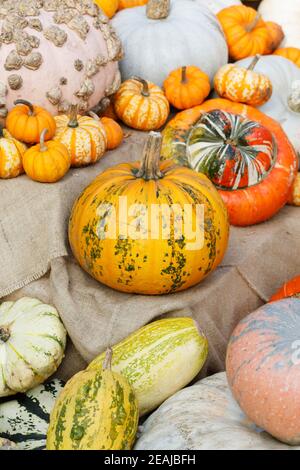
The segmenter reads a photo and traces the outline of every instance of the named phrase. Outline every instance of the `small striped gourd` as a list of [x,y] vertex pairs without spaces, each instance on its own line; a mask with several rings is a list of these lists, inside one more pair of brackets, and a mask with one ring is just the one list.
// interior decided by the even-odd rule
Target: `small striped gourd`
[[137,430],[138,420],[138,404],[132,388],[124,377],[110,370],[112,350],[108,350],[101,370],[86,370],[78,373],[69,381],[59,396],[51,415],[47,438],[47,450],[129,450],[133,446]]
[[44,304],[37,299],[24,297],[15,302],[4,302],[0,306],[0,397],[7,396],[26,391],[42,383],[55,372],[63,359],[66,342],[66,331],[56,309],[52,306]]
[[0,405],[0,438],[12,440],[20,450],[43,450],[46,446],[46,436],[50,418],[50,413],[54,407],[55,401],[58,395],[63,388],[64,384],[61,380],[55,379],[28,391],[26,394],[19,394],[13,399],[3,401]]
[[[200,371],[206,359],[208,351],[208,343],[202,332],[198,330],[193,318],[170,318],[153,322],[136,331],[127,338],[113,347],[114,351],[112,365],[113,370],[125,376],[134,389],[139,403],[140,415],[146,414],[157,407],[165,400],[190,382]],[[89,366],[89,370],[100,369],[105,355],[101,353]]]

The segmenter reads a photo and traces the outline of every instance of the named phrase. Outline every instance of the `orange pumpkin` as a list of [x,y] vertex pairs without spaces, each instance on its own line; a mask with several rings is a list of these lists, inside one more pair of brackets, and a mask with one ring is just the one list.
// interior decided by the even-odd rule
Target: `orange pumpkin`
[[119,5],[119,0],[94,0],[96,4],[100,7],[109,18],[112,18],[118,9]]
[[288,202],[289,202],[290,205],[292,205],[300,207],[300,173],[298,173],[294,182],[291,194]]
[[234,60],[238,60],[258,54],[262,55],[267,53],[270,45],[270,33],[265,23],[258,12],[252,8],[241,5],[234,5],[221,10],[217,15],[224,31],[229,49],[229,55]]
[[124,137],[124,133],[121,127],[117,122],[112,119],[107,117],[103,117],[100,119],[94,112],[90,111],[89,114],[93,119],[100,121],[103,125],[106,133],[107,139],[107,150],[111,150],[115,149],[120,146],[122,142]]
[[22,163],[22,158],[27,149],[26,145],[20,142],[15,139],[4,129],[0,125],[0,178],[7,179],[16,177],[25,172]]
[[274,22],[268,21],[265,23],[269,33],[270,42],[269,40],[269,46],[266,53],[271,55],[274,51],[274,50],[278,48],[284,38],[284,34],[283,30],[280,25]]
[[42,131],[39,144],[28,149],[23,157],[24,170],[29,177],[35,181],[43,183],[53,183],[63,178],[70,168],[71,161],[71,157],[66,147],[59,142],[50,140],[50,141],[45,142],[45,136],[47,133],[47,129]]
[[185,165],[206,173],[216,184],[222,197],[228,208],[231,225],[246,226],[265,221],[279,211],[281,207],[287,203],[298,168],[298,160],[294,149],[279,123],[255,108],[223,99],[212,99],[199,106],[179,113],[169,122],[164,131],[164,139],[162,151],[162,159],[168,159],[173,158],[177,163]]
[[214,80],[214,87],[219,96],[230,100],[236,102],[244,103],[253,106],[261,106],[269,100],[272,94],[272,84],[269,78],[264,74],[256,72],[253,70],[260,57],[258,54],[253,60],[248,68],[240,67],[233,64],[229,64],[222,67],[217,73]]
[[184,66],[170,73],[166,80],[164,82],[164,88],[166,96],[170,104],[171,104],[178,109],[187,109],[197,105],[200,105],[210,93],[210,80],[207,74],[195,66]]
[[10,134],[17,140],[25,143],[32,144],[39,142],[41,132],[47,128],[47,132],[45,136],[45,140],[49,140],[54,136],[56,128],[55,120],[51,114],[43,108],[36,106],[25,100],[18,100],[14,102],[16,106],[8,114],[6,122],[6,127]]
[[152,83],[138,77],[134,77],[125,81],[121,86],[117,92],[114,99],[114,106],[117,116],[127,125],[135,129],[147,131],[158,129],[164,125],[170,112],[169,103],[162,89]]
[[126,8],[130,8],[134,7],[141,6],[145,5],[148,1],[149,0],[119,0],[119,10],[125,9]]
[[300,297],[300,275],[295,277],[287,282],[270,298],[270,302],[280,300],[284,298],[293,297]]
[[[206,176],[184,167],[178,167],[169,161],[159,164],[161,145],[161,137],[159,133],[151,132],[145,147],[141,162],[123,163],[104,171],[85,190],[75,203],[71,215],[69,227],[69,237],[72,250],[81,267],[99,281],[113,288],[124,292],[154,295],[181,291],[201,281],[220,263],[226,250],[228,239],[228,214],[220,196]],[[191,232],[199,227],[198,235]],[[187,218],[182,215],[185,209]]]
[[295,63],[299,68],[300,66],[300,50],[299,48],[291,47],[285,47],[287,48],[282,48],[275,50],[274,54],[277,55],[284,57]]
[[114,121],[118,121],[119,119],[116,113],[114,108],[114,104],[112,100],[111,98],[109,104],[100,114],[101,117],[105,117],[113,119]]

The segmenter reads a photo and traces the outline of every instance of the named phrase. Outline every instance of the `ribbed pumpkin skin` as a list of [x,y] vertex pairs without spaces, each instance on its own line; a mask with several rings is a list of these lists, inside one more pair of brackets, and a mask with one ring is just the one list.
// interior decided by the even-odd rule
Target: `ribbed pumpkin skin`
[[[97,280],[119,291],[152,295],[177,292],[196,284],[206,277],[221,261],[227,248],[228,236],[228,221],[226,209],[213,185],[204,175],[198,174],[188,168],[178,167],[169,161],[162,164],[160,169],[164,176],[157,180],[146,181],[135,176],[140,168],[140,163],[125,163],[106,170],[90,184],[76,201],[72,211],[69,226],[69,238],[72,250],[80,265]],[[117,214],[121,212],[119,196],[126,196],[128,209],[137,204],[144,204],[148,209],[151,204],[179,205],[183,211],[184,204],[193,204],[192,220],[196,221],[195,204],[203,204],[205,208],[204,243],[203,248],[187,249],[185,241],[171,234],[169,239],[162,239],[160,233],[157,239],[151,237],[132,239],[129,233],[126,239],[118,239],[120,233],[117,225],[116,239],[107,237],[101,240],[97,235],[97,229],[104,221],[110,226],[112,215],[106,213],[105,220],[97,210],[102,203],[111,204]],[[130,217],[125,223],[129,224]]]
[[135,129],[147,131],[158,129],[164,125],[168,117],[170,109],[168,101],[161,88],[147,81],[149,92],[149,96],[142,96],[143,86],[139,81],[133,79],[129,79],[122,84],[114,98],[114,106],[117,116],[127,125]]
[[215,89],[221,98],[229,99],[231,101],[243,103],[253,106],[258,106],[262,105],[268,101],[272,94],[272,84],[269,78],[265,75],[242,67],[238,67],[233,64],[229,64],[222,67],[217,73],[214,80]]
[[282,48],[275,50],[274,55],[278,55],[286,58],[290,60],[294,63],[299,67],[300,67],[300,50],[299,48],[291,47],[285,47],[287,48]]
[[26,145],[18,141],[11,136],[10,136],[8,132],[4,130],[3,133],[3,137],[0,137],[0,178],[6,179],[13,178],[18,176],[24,172],[22,161],[22,158],[27,149]]
[[233,333],[228,346],[226,362],[226,368],[229,385],[237,401],[247,416],[259,426],[281,441],[291,445],[300,445],[300,353],[299,339],[300,323],[300,299],[292,298],[266,304],[240,322]]
[[69,380],[58,398],[50,418],[50,423],[47,436],[47,450],[130,450],[134,443],[138,422],[138,407],[136,398],[127,380],[120,375],[107,370],[99,371],[81,371]]
[[123,140],[124,136],[123,130],[122,129],[120,125],[114,120],[108,117],[103,117],[102,116],[101,121],[105,129],[107,137],[107,150],[111,150],[115,149],[120,146]]
[[268,29],[264,21],[260,18],[256,21],[258,13],[253,8],[242,5],[234,5],[220,11],[217,15],[225,34],[229,50],[229,54],[232,59],[237,60],[258,54],[266,54],[268,51],[270,43],[270,37]]
[[188,166],[187,153],[187,144],[191,130],[196,124],[204,113],[220,110],[242,116],[263,126],[274,136],[277,147],[277,159],[272,169],[260,183],[244,189],[219,191],[227,207],[231,224],[239,226],[245,226],[259,223],[271,217],[283,207],[288,201],[297,171],[298,162],[296,154],[286,135],[279,124],[274,120],[253,107],[220,99],[207,100],[201,105],[177,114],[168,124],[163,133],[162,159],[168,159],[173,158],[176,163]]
[[[153,322],[140,329],[113,347],[112,370],[120,373],[127,378],[134,390],[139,404],[139,411],[141,416],[153,410],[169,397],[189,383],[200,371],[207,357],[208,351],[208,344],[204,335],[199,331],[193,319],[189,318],[171,318]],[[103,353],[95,358],[87,369],[101,369],[105,354]]]
[[276,48],[277,49],[280,45],[281,43],[284,38],[284,34],[283,30],[280,25],[274,22],[268,21],[266,22],[265,23],[267,28],[270,36],[270,40],[269,47],[267,51],[267,54],[272,54]]
[[78,167],[95,163],[104,155],[107,145],[107,139],[104,127],[101,122],[86,116],[77,116],[78,123],[78,127],[73,128],[68,126],[70,119],[67,115],[55,116],[55,119],[57,128],[55,136],[55,140],[57,140],[66,146],[71,156],[71,166]]
[[300,276],[296,276],[296,277],[292,279],[287,282],[270,298],[270,302],[280,300],[284,298],[296,296],[300,296]]
[[26,105],[18,105],[9,112],[6,121],[6,125],[7,129],[12,136],[19,141],[30,144],[39,143],[40,135],[44,129],[48,129],[46,136],[47,141],[55,135],[56,124],[54,119],[50,113],[44,109],[38,106],[33,106],[34,115],[30,115],[30,108]]

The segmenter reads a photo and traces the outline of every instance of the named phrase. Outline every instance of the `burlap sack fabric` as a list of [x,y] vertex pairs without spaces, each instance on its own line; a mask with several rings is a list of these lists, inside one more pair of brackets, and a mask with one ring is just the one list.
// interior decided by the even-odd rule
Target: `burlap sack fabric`
[[33,182],[25,176],[13,180],[0,182],[0,299],[15,299],[26,295],[35,297],[52,304],[58,309],[71,338],[65,359],[57,374],[63,378],[68,378],[109,345],[117,342],[133,331],[150,321],[165,316],[193,316],[207,335],[210,346],[209,358],[201,376],[223,370],[226,347],[229,335],[239,319],[259,306],[287,279],[299,273],[300,245],[300,212],[298,208],[286,207],[269,222],[250,228],[232,228],[228,252],[221,266],[202,283],[182,293],[158,297],[131,295],[116,292],[96,282],[79,267],[70,252],[67,237],[67,224],[73,202],[80,193],[103,169],[123,161],[136,160],[140,157],[145,138],[143,133],[131,132],[124,145],[115,151],[109,152],[97,165],[82,169],[74,169],[59,183],[52,185],[44,185]]

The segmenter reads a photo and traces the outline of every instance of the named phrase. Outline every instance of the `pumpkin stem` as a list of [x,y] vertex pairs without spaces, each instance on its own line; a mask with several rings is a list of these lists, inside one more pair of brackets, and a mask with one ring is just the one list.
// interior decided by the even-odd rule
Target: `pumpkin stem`
[[14,105],[20,105],[18,104],[25,105],[29,108],[29,115],[31,116],[35,116],[34,107],[31,102],[21,99],[19,99],[14,102]]
[[132,79],[136,81],[137,81],[143,85],[142,92],[141,91],[142,96],[147,97],[151,96],[150,95],[148,82],[145,80],[137,76],[133,76]]
[[0,127],[0,138],[3,138],[4,136],[4,131],[3,133],[4,129],[1,125]]
[[102,116],[111,103],[111,99],[107,97],[105,97],[100,100],[100,101],[91,111],[95,113],[100,116]]
[[48,149],[46,145],[45,144],[45,139],[47,132],[48,134],[48,129],[44,129],[41,133],[40,138],[40,151],[43,152],[47,151]]
[[103,367],[102,365],[103,370],[111,370],[112,361],[113,351],[111,347],[110,347],[108,348],[107,348],[104,361],[103,362]]
[[188,80],[187,79],[187,67],[185,66],[183,66],[181,70],[181,83],[185,84],[185,82],[186,84]]
[[0,327],[0,341],[4,342],[4,343],[8,341],[10,337],[10,332],[8,327]]
[[78,105],[74,104],[72,104],[70,108],[69,118],[70,118],[68,125],[68,127],[73,128],[77,128],[79,124],[78,123],[77,114],[78,116]]
[[164,19],[168,17],[169,16],[170,8],[170,0],[149,0],[147,6],[146,12],[147,16],[147,18],[152,19]]
[[245,28],[248,33],[252,32],[255,29],[259,22],[261,18],[261,15],[257,12],[255,17],[252,22],[249,23]]
[[98,115],[94,112],[93,111],[89,111],[88,114],[90,117],[97,121],[101,120],[100,119]]
[[148,138],[144,147],[142,159],[141,166],[139,170],[136,175],[137,178],[142,178],[147,181],[151,180],[155,180],[164,177],[159,168],[159,163],[161,154],[162,138],[161,133],[152,131],[149,134]]
[[256,55],[255,56],[247,69],[247,70],[251,71],[254,70],[255,67],[259,60],[260,60],[261,56],[261,55],[258,54]]

